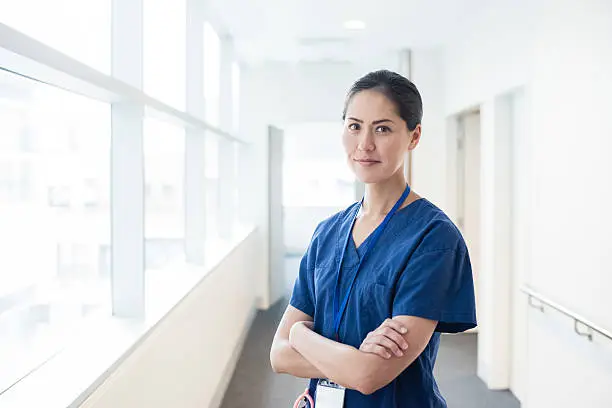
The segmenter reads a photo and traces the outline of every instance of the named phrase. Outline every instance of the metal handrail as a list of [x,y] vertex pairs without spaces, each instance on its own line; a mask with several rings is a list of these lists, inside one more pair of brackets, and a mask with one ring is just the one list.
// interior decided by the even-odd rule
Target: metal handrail
[[[588,338],[591,342],[593,339],[593,333],[595,332],[604,337],[612,341],[612,332],[609,331],[597,325],[580,315],[574,312],[542,295],[528,286],[524,286],[520,289],[528,296],[528,301],[530,306],[544,312],[544,305],[545,305],[567,316],[574,320],[574,330],[579,335]],[[534,303],[534,299],[537,300],[538,303]]]

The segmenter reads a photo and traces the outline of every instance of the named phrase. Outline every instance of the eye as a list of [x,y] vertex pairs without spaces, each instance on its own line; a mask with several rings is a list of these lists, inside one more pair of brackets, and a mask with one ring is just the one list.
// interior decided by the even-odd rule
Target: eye
[[378,133],[386,133],[391,132],[391,129],[387,126],[379,126],[374,130]]
[[358,131],[360,129],[360,125],[357,123],[351,123],[348,125],[348,129],[352,131]]

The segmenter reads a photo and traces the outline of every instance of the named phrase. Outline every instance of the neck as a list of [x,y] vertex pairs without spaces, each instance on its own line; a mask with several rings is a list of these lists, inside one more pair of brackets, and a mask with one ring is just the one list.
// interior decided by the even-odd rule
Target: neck
[[405,190],[407,184],[402,171],[400,170],[393,176],[384,182],[376,183],[366,184],[365,189],[365,193],[362,211],[363,215],[374,216],[383,216],[389,213],[389,212]]

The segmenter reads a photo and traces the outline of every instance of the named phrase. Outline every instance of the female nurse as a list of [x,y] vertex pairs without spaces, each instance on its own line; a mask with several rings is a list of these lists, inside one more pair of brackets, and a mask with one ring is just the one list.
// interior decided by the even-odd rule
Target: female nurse
[[474,291],[470,261],[466,245],[459,231],[443,211],[408,187],[403,170],[406,153],[416,148],[421,136],[422,99],[414,84],[399,74],[384,70],[369,73],[354,83],[347,96],[343,116],[344,125],[343,140],[348,165],[366,188],[363,199],[319,224],[302,259],[290,302],[277,329],[270,352],[271,363],[275,372],[311,379],[309,387],[301,398],[307,406],[312,399],[317,408],[357,408],[376,407],[435,408],[448,406],[438,389],[433,373],[441,333],[458,333],[476,326]]

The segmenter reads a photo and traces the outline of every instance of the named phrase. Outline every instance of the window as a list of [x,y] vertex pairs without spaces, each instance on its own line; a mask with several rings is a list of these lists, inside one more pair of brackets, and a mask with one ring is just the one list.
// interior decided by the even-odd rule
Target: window
[[62,347],[82,319],[98,312],[109,313],[110,293],[110,217],[109,194],[110,154],[110,108],[107,104],[95,101],[5,72],[0,70],[0,195],[0,345],[0,392]]
[[185,155],[185,133],[183,128],[154,118],[146,118],[144,122],[145,188],[145,235],[146,245],[145,252],[147,269],[159,269],[184,262],[184,239],[185,235],[184,226],[184,177]]
[[111,0],[56,0],[52,1],[30,0],[20,0],[18,1],[0,1],[0,22],[9,26],[56,49],[61,52],[102,72],[109,74],[111,70]]
[[[203,24],[202,9],[196,8],[187,21],[186,0],[142,0],[142,44],[130,18],[135,18],[141,3],[103,0],[0,1],[0,21],[18,31],[7,39],[11,52],[20,57],[0,62],[0,279],[0,402],[29,393],[29,386],[39,380],[35,374],[55,375],[56,365],[37,371],[51,358],[59,366],[68,361],[82,361],[71,353],[103,359],[77,333],[91,329],[96,336],[109,324],[129,325],[129,335],[139,336],[185,294],[207,269],[207,250],[221,257],[220,245],[235,245],[219,238],[219,216],[231,218],[221,211],[235,206],[237,180],[228,178],[220,195],[220,174],[232,173],[218,164],[230,166],[229,141],[203,126],[200,115],[185,111],[186,89],[197,89],[205,100],[206,122],[220,126],[220,95],[231,96],[234,122],[226,125],[228,134],[237,126],[239,97],[239,65],[231,66],[231,84],[221,81],[221,41],[212,26],[206,22],[203,33],[189,41],[204,52],[204,89],[197,78],[186,78],[186,36],[196,32],[187,23]],[[94,84],[82,65],[58,65],[54,49],[107,74]],[[111,77],[111,55],[118,72],[142,81],[144,94]],[[50,67],[59,75],[46,75],[47,69],[32,69],[26,60],[33,51],[38,65]],[[186,122],[194,129],[186,168]],[[185,215],[185,173],[193,187],[188,196],[189,214]],[[40,49],[29,47],[26,35],[46,44]],[[189,226],[187,246],[191,265],[185,265],[185,226]],[[120,228],[111,243],[111,220]],[[225,207],[220,207],[220,196],[232,196]],[[111,49],[111,27],[119,40]],[[142,56],[142,72],[130,72],[130,67],[140,66]],[[168,282],[178,283],[168,297]],[[196,88],[187,88],[188,79],[199,83]],[[204,234],[214,246],[204,248]],[[140,222],[144,215],[144,237]],[[179,280],[176,271],[185,272]]]
[[143,84],[145,93],[179,109],[185,109],[186,89],[186,0],[143,0]]
[[341,141],[343,123],[309,123],[288,126],[285,130],[283,168],[283,202],[284,206],[305,207],[344,207],[354,201],[355,193],[355,178],[347,163]]
[[219,37],[213,27],[206,21],[204,27],[204,92],[206,115],[206,121],[215,126],[219,126],[220,116],[220,76],[221,54],[221,46]]

